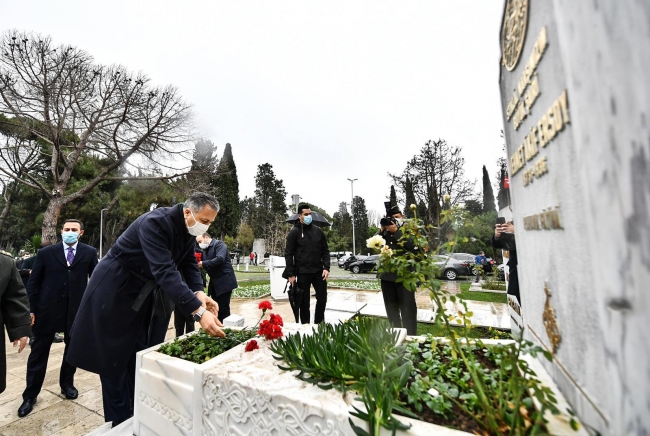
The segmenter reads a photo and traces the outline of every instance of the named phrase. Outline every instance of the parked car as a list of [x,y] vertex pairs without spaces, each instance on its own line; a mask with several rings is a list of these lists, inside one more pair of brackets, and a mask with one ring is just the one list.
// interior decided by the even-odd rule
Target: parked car
[[[486,258],[488,263],[487,265],[484,265],[484,272],[487,274],[493,272],[495,267],[496,263],[492,258]],[[473,265],[472,267],[472,271],[471,271],[474,276],[476,276],[477,272]],[[475,265],[475,261],[472,261],[470,264]]]
[[441,277],[448,280],[455,280],[460,276],[467,276],[472,275],[472,270],[471,266],[474,261],[474,255],[463,253],[453,253],[450,255],[438,255],[434,257],[434,262],[438,267],[441,273]]
[[337,263],[340,268],[344,268],[345,261],[351,256],[346,254],[338,258]]
[[367,272],[371,271],[376,268],[380,255],[373,255],[369,256],[356,256],[358,257],[363,258],[353,262],[349,265],[349,269],[351,272],[356,274],[362,272]]
[[369,256],[359,255],[353,255],[348,258],[344,263],[344,269],[347,270],[349,269],[351,264],[355,262],[360,261],[367,258]]

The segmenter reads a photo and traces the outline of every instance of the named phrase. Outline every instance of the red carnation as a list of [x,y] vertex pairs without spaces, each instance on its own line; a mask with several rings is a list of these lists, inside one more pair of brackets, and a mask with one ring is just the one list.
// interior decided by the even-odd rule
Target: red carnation
[[283,321],[280,315],[276,314],[270,314],[270,323],[279,326],[283,326]]
[[267,310],[272,310],[273,307],[272,306],[271,302],[267,300],[263,300],[265,301],[260,302],[258,308],[264,312]]
[[272,324],[269,320],[265,320],[261,322],[258,332],[259,335],[264,336],[268,340],[272,340],[277,339],[283,336],[282,329],[281,325]]
[[259,349],[259,346],[256,340],[252,339],[254,340],[251,340],[246,344],[245,349],[246,352],[250,352],[256,349]]
[[197,261],[197,263],[202,261],[202,253],[196,252],[194,254]]

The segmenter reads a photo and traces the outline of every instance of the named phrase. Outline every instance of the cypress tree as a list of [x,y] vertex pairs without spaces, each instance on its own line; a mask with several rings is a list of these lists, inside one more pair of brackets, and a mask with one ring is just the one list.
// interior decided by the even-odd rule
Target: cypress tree
[[397,201],[396,192],[394,186],[395,185],[391,185],[390,196],[389,198],[391,206],[397,205]]
[[500,167],[499,172],[499,189],[497,197],[498,209],[501,210],[508,206],[508,190],[504,187],[505,178],[507,174],[507,166],[505,158],[500,158],[497,163]]
[[412,203],[418,205],[413,191],[413,187],[412,182],[407,175],[405,183],[405,194],[406,200],[404,209],[404,213],[407,218],[414,218],[414,213],[410,207]]
[[225,147],[223,155],[216,170],[216,184],[218,198],[220,205],[220,211],[217,219],[215,222],[215,228],[222,240],[225,235],[235,236],[240,220],[240,211],[239,188],[236,166],[233,158],[231,144],[227,143]]
[[483,169],[483,212],[492,212],[496,211],[496,207],[495,200],[492,187],[490,182],[489,175],[484,164]]

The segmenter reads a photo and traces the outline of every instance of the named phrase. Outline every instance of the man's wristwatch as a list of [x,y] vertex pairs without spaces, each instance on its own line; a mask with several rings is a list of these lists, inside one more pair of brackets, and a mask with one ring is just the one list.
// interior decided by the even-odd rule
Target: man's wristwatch
[[198,312],[192,315],[193,320],[196,322],[200,322],[200,320],[203,314],[205,313],[206,309],[205,307],[202,307]]

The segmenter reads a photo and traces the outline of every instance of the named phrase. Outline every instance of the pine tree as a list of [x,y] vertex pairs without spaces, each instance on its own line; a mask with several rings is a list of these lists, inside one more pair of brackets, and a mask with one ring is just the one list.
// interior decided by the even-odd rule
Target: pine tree
[[489,175],[484,164],[483,169],[483,212],[492,212],[496,211],[496,206],[492,186],[490,182]]
[[389,198],[391,206],[397,205],[397,199],[396,192],[394,186],[395,185],[391,185],[390,193],[390,197]]
[[413,185],[408,175],[405,182],[405,194],[406,200],[404,210],[403,208],[406,218],[414,218],[414,213],[410,206],[417,203],[413,189]]
[[355,247],[357,252],[361,253],[366,246],[366,242],[368,230],[368,219],[365,201],[362,197],[356,196],[354,198],[354,215],[355,237]]
[[227,143],[225,147],[223,155],[216,170],[215,184],[217,189],[217,194],[220,205],[220,211],[214,227],[218,235],[223,239],[225,235],[235,236],[240,222],[239,186],[236,167],[233,157],[231,144]]

